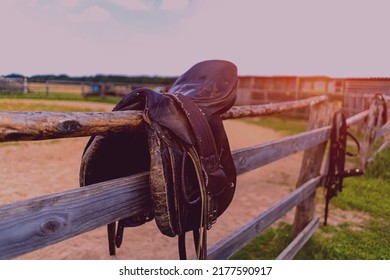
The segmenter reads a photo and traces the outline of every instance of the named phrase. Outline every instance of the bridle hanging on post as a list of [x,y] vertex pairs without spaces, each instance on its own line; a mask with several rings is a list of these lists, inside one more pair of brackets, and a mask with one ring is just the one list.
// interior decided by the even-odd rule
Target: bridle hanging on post
[[[324,186],[326,191],[325,198],[326,199],[325,208],[324,225],[327,225],[328,214],[329,210],[329,201],[343,190],[343,178],[362,175],[364,173],[363,169],[355,168],[357,169],[349,169],[345,170],[345,161],[346,155],[351,156],[355,156],[359,153],[360,147],[358,140],[351,134],[347,130],[346,116],[340,110],[334,114],[333,119],[330,137],[330,142],[327,175],[323,178],[325,179]],[[355,142],[357,149],[357,153],[351,153],[347,151],[347,139],[348,135]]]

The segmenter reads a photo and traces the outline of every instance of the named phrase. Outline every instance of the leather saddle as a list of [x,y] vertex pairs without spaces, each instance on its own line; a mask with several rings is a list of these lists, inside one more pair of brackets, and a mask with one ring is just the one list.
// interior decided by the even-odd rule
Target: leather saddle
[[226,210],[232,200],[236,185],[236,172],[228,141],[220,115],[230,109],[236,99],[237,67],[228,61],[216,60],[199,62],[178,78],[167,93],[161,93],[145,88],[138,89],[128,94],[114,107],[113,111],[134,110],[142,110],[145,123],[143,129],[135,132],[124,132],[101,136],[91,137],[83,153],[80,170],[80,185],[83,186],[148,171],[152,206],[151,211],[123,219],[119,221],[108,225],[108,234],[110,254],[115,255],[115,247],[119,248],[122,242],[124,227],[138,226],[153,219],[162,233],[171,237],[178,236],[179,254],[181,259],[186,259],[185,232],[193,231],[197,259],[207,259],[207,231],[221,214]]

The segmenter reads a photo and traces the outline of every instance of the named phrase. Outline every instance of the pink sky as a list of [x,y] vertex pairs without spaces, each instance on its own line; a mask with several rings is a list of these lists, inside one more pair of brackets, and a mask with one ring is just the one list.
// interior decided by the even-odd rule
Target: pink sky
[[179,75],[196,62],[207,59],[225,59],[234,62],[238,67],[240,75],[326,75],[335,77],[390,76],[390,42],[388,29],[390,25],[390,2],[385,0],[350,1],[334,0],[321,1],[309,0],[236,0],[99,0],[1,0],[0,7],[1,41],[0,46],[0,75],[16,72],[27,75],[44,74],[93,75],[99,73],[133,75],[143,74],[152,75]]

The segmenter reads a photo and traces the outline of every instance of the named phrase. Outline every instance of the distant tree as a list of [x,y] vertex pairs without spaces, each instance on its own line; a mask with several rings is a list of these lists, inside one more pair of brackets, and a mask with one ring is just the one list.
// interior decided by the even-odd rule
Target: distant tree
[[175,81],[177,77],[171,77],[149,76],[144,76],[146,75],[138,76],[112,75],[106,75],[100,74],[93,76],[70,77],[70,76],[64,74],[58,75],[53,75],[50,74],[46,75],[34,75],[30,77],[30,81],[35,82],[39,82],[55,80],[65,81],[92,82],[101,82],[124,83],[147,84],[152,84],[171,85]]
[[14,78],[12,79],[19,78],[24,78],[25,76],[21,74],[16,73],[13,73],[6,75],[5,78]]

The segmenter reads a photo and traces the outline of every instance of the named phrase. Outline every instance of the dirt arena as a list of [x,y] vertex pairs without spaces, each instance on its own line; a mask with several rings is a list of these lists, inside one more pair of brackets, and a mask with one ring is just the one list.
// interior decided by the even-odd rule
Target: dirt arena
[[[72,189],[78,187],[78,174],[81,155],[88,138],[68,139],[13,143],[0,146],[0,178],[1,182],[0,195],[0,205],[51,193]],[[229,208],[218,220],[208,234],[208,242],[210,246],[254,217],[269,207],[294,189],[303,153],[299,153],[238,177],[237,190],[233,201]],[[18,259],[178,259],[177,239],[163,236],[153,221],[140,227],[125,229],[124,243],[115,257],[110,257],[108,253],[105,227],[100,228],[73,238],[19,257]],[[224,121],[232,150],[266,142],[283,137],[281,133],[249,124],[239,120]],[[88,107],[110,110],[113,105],[106,105],[89,103]],[[86,107],[86,103],[65,102],[61,104]],[[288,221],[292,221],[293,211],[285,217]],[[188,245],[188,251],[192,251],[192,246]]]

